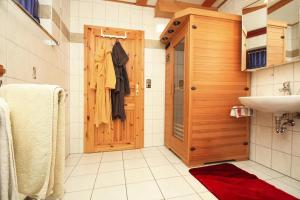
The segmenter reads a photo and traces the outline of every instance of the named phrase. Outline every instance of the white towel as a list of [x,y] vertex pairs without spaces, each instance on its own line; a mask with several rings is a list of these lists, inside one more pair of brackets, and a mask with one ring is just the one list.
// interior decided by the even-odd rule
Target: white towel
[[233,106],[231,110],[230,115],[232,117],[238,118],[243,117],[248,117],[253,115],[253,110],[244,106]]
[[10,115],[9,107],[3,98],[0,98],[0,200],[18,200],[18,192],[15,161],[14,155],[13,142],[11,130]]
[[19,192],[32,197],[44,199],[51,199],[62,198],[64,191],[64,173],[65,131],[64,127],[65,123],[65,94],[63,89],[58,86],[52,85],[18,84],[3,85],[0,89],[0,95],[6,99],[11,110],[11,119],[15,153],[17,174]]

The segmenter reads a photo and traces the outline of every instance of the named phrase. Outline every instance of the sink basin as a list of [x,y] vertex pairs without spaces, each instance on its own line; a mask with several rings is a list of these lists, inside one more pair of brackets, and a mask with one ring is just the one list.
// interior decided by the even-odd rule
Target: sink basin
[[291,95],[289,96],[255,96],[243,97],[239,97],[240,102],[244,105],[258,111],[275,113],[280,114],[285,113],[289,113],[300,112],[300,95]]

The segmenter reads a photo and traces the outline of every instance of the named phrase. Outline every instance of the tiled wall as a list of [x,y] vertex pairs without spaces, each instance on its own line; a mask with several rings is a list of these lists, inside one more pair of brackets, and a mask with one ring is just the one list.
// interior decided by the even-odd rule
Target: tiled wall
[[[72,33],[82,34],[84,25],[91,25],[133,29],[145,31],[145,39],[155,43],[159,43],[159,38],[160,34],[169,20],[154,17],[154,8],[142,7],[132,5],[101,0],[71,0],[71,25],[70,29]],[[164,138],[164,100],[165,60],[165,49],[156,47],[160,45],[146,46],[145,51],[145,79],[152,79],[152,89],[145,88],[145,146],[158,146],[163,144]],[[71,56],[70,57],[70,93],[71,91],[70,108],[71,136],[71,153],[78,153],[83,151],[83,64],[84,60],[83,53],[83,44],[79,41],[74,41],[70,45]]]
[[[296,127],[290,127],[286,134],[282,135],[276,133],[274,116],[270,113],[256,112],[254,117],[252,117],[251,124],[251,132],[250,159],[294,178],[300,181],[300,119],[296,119]],[[286,81],[291,81],[292,93],[300,95],[300,62],[289,64],[276,67],[275,68],[263,69],[252,73],[251,90],[251,96],[282,95],[284,94],[278,90],[283,87],[282,84]]]
[[[296,123],[296,126],[292,128],[290,127],[286,135],[278,135],[274,130],[275,122],[273,114],[260,112],[255,112],[255,116],[251,118],[250,147],[250,159],[294,178],[300,181],[300,119],[295,119]],[[264,69],[251,73],[251,96],[284,95],[279,90],[282,86],[283,82],[287,81],[291,81],[292,93],[300,95],[300,62],[288,64],[272,68]],[[227,3],[219,10],[221,11],[236,14],[241,14],[242,1],[237,0],[227,1]]]
[[[45,44],[45,40],[49,38],[38,28],[36,24],[31,21],[26,15],[19,10],[11,0],[0,0],[0,23],[1,27],[0,36],[0,64],[4,65],[7,71],[5,77],[0,79],[4,80],[4,84],[11,83],[39,83],[56,84],[61,86],[68,90],[69,86],[69,41],[62,33],[58,39],[61,45],[52,47]],[[66,25],[68,24],[69,8],[69,4],[67,0],[55,1],[55,3],[60,9],[60,13]],[[69,129],[68,127],[69,123],[68,116],[67,114],[66,126],[67,124],[66,139],[66,143],[67,155],[69,152]],[[38,72],[35,80],[32,76],[34,66]]]

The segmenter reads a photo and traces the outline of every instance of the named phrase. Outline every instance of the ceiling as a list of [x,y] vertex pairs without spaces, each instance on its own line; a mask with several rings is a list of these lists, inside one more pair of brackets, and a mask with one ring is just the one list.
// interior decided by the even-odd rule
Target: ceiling
[[[221,5],[227,1],[228,0],[175,0],[177,1],[185,3],[187,3],[199,5],[207,7],[213,7],[217,8],[221,6]],[[157,0],[118,0],[119,2],[134,3],[138,5],[147,6],[151,6],[155,7],[157,2]]]
[[[272,12],[269,16],[270,19],[282,21],[286,22],[289,24],[294,24],[298,22],[299,22],[299,13],[300,3],[298,0],[294,0],[290,2],[286,4],[285,4]],[[268,7],[270,7],[278,3],[278,0],[269,0]]]

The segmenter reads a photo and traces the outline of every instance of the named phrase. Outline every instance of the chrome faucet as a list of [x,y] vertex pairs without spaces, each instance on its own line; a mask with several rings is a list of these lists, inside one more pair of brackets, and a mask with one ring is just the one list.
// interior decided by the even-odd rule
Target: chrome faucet
[[284,92],[284,95],[292,95],[290,84],[290,81],[285,82],[283,84],[283,88],[279,89],[280,92]]

